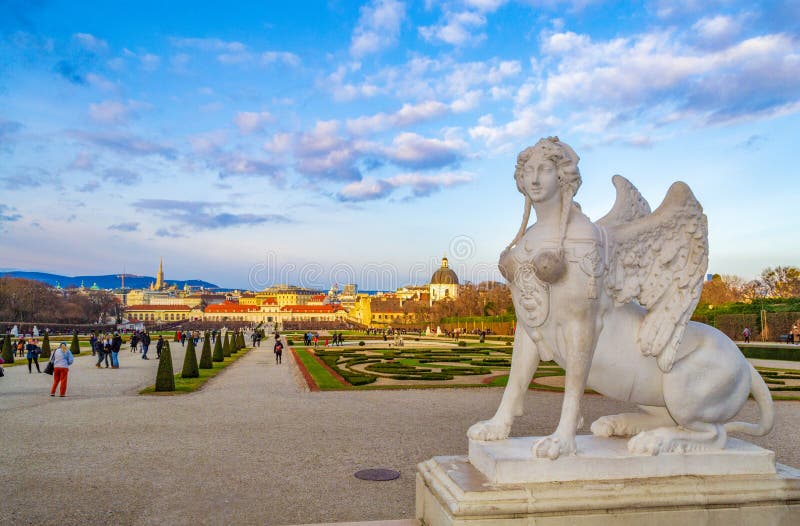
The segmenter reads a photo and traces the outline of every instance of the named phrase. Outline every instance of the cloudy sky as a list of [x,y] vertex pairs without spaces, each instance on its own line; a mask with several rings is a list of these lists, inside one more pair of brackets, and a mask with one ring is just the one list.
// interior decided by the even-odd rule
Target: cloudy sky
[[710,223],[710,271],[754,277],[766,266],[800,263],[800,185],[795,161],[800,143],[800,5],[797,1],[751,2],[700,0],[629,2],[526,0],[259,2],[88,2],[0,0],[0,267],[71,274],[118,273],[153,274],[163,254],[167,279],[202,278],[224,286],[253,287],[288,281],[317,286],[354,281],[366,289],[426,282],[444,252],[464,280],[480,281],[494,275],[497,255],[517,231],[523,203],[512,181],[515,155],[542,136],[557,135],[580,154],[583,185],[576,198],[593,220],[613,205],[612,174],[626,175],[656,207],[674,179],[686,180],[704,206]]

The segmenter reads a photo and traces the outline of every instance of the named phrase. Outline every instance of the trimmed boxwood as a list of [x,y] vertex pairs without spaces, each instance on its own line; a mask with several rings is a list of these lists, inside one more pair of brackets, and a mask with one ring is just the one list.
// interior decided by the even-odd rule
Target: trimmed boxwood
[[[354,386],[370,384],[377,380],[376,376],[351,371],[347,369],[340,368],[338,365],[339,353],[316,353],[322,361],[341,376],[349,383]],[[348,365],[350,364],[350,360],[347,361]]]
[[231,345],[229,337],[229,333],[226,332],[224,339],[223,345],[222,346],[223,352],[223,356],[226,357],[230,357],[231,355]]
[[175,378],[173,373],[173,369],[169,341],[165,340],[159,360],[155,388],[155,392],[167,392],[175,390]]
[[211,350],[209,338],[209,334],[207,331],[204,335],[204,339],[199,366],[200,369],[212,369],[213,367]]
[[188,338],[188,345],[187,345],[181,374],[182,378],[199,378],[199,371],[197,359],[195,351],[194,338]]
[[211,359],[215,362],[224,362],[224,357],[222,343],[222,337],[218,334],[215,340],[213,355]]
[[51,349],[49,339],[49,333],[45,332],[41,347],[42,351],[40,355],[43,358],[50,358],[51,354]]
[[73,335],[70,347],[70,351],[71,351],[73,355],[79,355],[81,351],[77,331],[73,331]]
[[9,332],[4,338],[2,349],[2,358],[5,364],[10,364],[14,363],[14,353],[11,349],[11,341],[12,337]]

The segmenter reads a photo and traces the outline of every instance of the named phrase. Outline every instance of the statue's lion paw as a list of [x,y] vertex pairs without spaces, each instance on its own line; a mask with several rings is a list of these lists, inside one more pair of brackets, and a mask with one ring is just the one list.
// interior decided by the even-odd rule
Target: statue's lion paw
[[664,429],[656,429],[654,430],[640,432],[628,441],[628,451],[634,454],[644,454],[654,456],[663,453],[674,451],[678,442],[674,437],[674,433]]
[[554,434],[539,440],[533,447],[533,453],[536,458],[547,458],[554,460],[560,456],[574,454],[577,449],[575,439],[564,439]]
[[491,420],[482,421],[475,424],[470,427],[467,433],[468,439],[484,441],[505,440],[509,436],[511,425],[503,423],[490,419]]
[[617,434],[613,419],[607,416],[604,416],[593,422],[590,427],[591,432],[596,436],[609,437],[613,436]]

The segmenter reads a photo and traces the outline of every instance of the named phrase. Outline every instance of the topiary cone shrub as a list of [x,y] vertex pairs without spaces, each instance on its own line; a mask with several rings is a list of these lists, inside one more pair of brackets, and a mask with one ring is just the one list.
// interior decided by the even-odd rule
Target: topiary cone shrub
[[221,337],[217,337],[215,341],[212,359],[214,363],[215,362],[223,362],[224,360],[223,346],[222,344]]
[[235,354],[238,350],[236,346],[236,333],[235,331],[230,334],[229,347],[229,355]]
[[80,346],[77,331],[73,331],[73,335],[70,347],[70,351],[71,351],[73,355],[79,355],[81,351],[80,350]]
[[169,342],[165,340],[159,361],[155,386],[155,392],[167,392],[175,390],[175,380],[174,376]]
[[188,338],[184,360],[181,375],[182,378],[195,378],[199,377],[199,371],[194,342],[193,338]]
[[51,355],[51,351],[49,339],[49,333],[45,332],[41,347],[42,351],[40,357],[49,359]]
[[11,341],[12,337],[11,334],[7,334],[4,338],[1,355],[3,360],[5,364],[10,364],[14,363],[14,354],[11,349]]
[[213,367],[211,350],[208,331],[204,335],[204,339],[199,366],[200,369],[212,369]]
[[245,349],[246,345],[244,336],[242,332],[241,331],[238,335],[238,348],[241,349]]
[[231,355],[231,345],[229,339],[229,334],[226,332],[222,346],[223,352],[223,356],[226,357],[230,357]]

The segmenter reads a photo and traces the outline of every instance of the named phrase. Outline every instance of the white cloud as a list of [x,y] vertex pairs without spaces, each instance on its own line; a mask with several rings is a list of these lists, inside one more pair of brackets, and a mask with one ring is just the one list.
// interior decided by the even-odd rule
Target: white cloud
[[267,51],[262,53],[261,54],[261,60],[262,64],[270,64],[278,62],[282,63],[286,65],[296,67],[300,65],[301,61],[299,56],[291,52]]
[[516,112],[513,119],[502,125],[495,125],[491,116],[485,116],[480,119],[477,126],[470,128],[469,133],[473,139],[481,139],[488,145],[492,147],[505,148],[510,140],[522,137],[534,137],[543,133],[549,129],[557,129],[560,123],[557,117],[547,114],[542,114],[534,107],[526,107]]
[[458,162],[465,154],[467,144],[461,140],[454,138],[437,139],[424,137],[414,133],[404,132],[395,137],[391,145],[380,149],[383,155],[389,160],[399,165],[415,168],[431,168],[449,165]]
[[482,94],[481,90],[469,90],[451,103],[451,108],[454,113],[462,113],[476,108],[480,101]]
[[339,199],[343,201],[363,201],[377,199],[385,197],[392,192],[393,187],[388,181],[372,178],[366,178],[360,181],[356,181],[349,184],[342,188],[338,194]]
[[360,98],[367,98],[375,96],[379,93],[379,88],[375,85],[367,81],[359,84],[348,82],[346,78],[348,74],[359,69],[357,64],[339,65],[336,70],[326,77],[324,82],[321,87],[331,92],[335,100],[340,101],[349,101]]
[[281,156],[287,154],[291,149],[293,142],[293,138],[291,134],[287,133],[276,133],[268,140],[263,144],[263,149],[271,154]]
[[88,73],[86,76],[86,81],[91,85],[103,91],[117,91],[119,87],[115,83],[100,75],[93,73]]
[[175,71],[180,73],[184,73],[188,71],[187,67],[191,59],[190,55],[186,53],[177,53],[171,57],[170,62],[171,68]]
[[692,29],[698,41],[707,47],[718,48],[730,44],[738,37],[741,32],[746,14],[736,18],[729,16],[721,15],[717,15],[712,17],[705,17],[697,21],[692,27]]
[[360,172],[356,166],[360,154],[359,145],[347,140],[340,135],[340,123],[334,120],[329,121],[317,121],[313,130],[300,135],[294,143],[294,152],[297,171],[314,178],[324,178],[350,180],[360,179]]
[[[567,130],[593,135],[613,137],[612,141],[637,146],[647,146],[658,138],[654,132],[657,126],[681,122],[704,125],[783,114],[792,110],[800,99],[800,41],[786,34],[762,35],[720,47],[693,45],[703,34],[719,46],[726,39],[736,39],[737,30],[729,20],[709,18],[702,21],[691,35],[673,30],[661,30],[624,37],[596,41],[588,36],[568,31],[542,34],[542,54],[536,62],[543,67],[520,84],[514,99],[513,118],[503,123],[483,120],[469,130],[470,136],[494,147],[505,147],[514,139]],[[468,69],[460,73],[465,85],[477,75]],[[497,67],[497,78],[503,77],[502,68]],[[506,66],[505,73],[517,70]]]
[[474,180],[474,175],[466,172],[449,172],[437,174],[422,174],[414,172],[400,174],[384,179],[366,178],[360,181],[356,181],[347,185],[340,190],[337,196],[341,201],[364,201],[384,198],[401,189],[409,189],[412,197],[423,197],[442,190],[443,188],[466,184]]
[[116,184],[128,186],[138,184],[142,179],[141,175],[125,168],[110,168],[102,171],[101,178],[105,181],[109,181]]
[[176,47],[192,48],[204,51],[232,53],[238,53],[246,51],[247,45],[237,41],[227,41],[217,38],[175,38],[171,40]]
[[85,49],[98,53],[108,51],[108,44],[106,41],[94,36],[94,35],[87,33],[75,33],[72,37],[73,41]]
[[217,130],[190,136],[189,141],[192,149],[195,153],[202,154],[209,154],[220,151],[224,145],[228,142],[228,134],[223,130]]
[[347,120],[346,125],[349,132],[355,135],[365,135],[380,132],[388,129],[408,126],[444,115],[449,111],[448,105],[437,101],[426,101],[416,104],[405,103],[397,112],[391,114],[381,113]]
[[131,109],[128,105],[115,101],[108,100],[98,103],[92,103],[89,107],[89,114],[91,118],[97,122],[105,124],[122,124],[126,123],[131,115]]
[[149,53],[145,53],[139,57],[142,69],[149,72],[156,70],[160,64],[161,58],[154,54]]
[[492,12],[496,10],[503,5],[507,3],[508,0],[463,0],[465,5],[479,10],[485,12]]
[[74,160],[70,163],[69,168],[75,170],[91,170],[94,166],[95,157],[87,152],[79,152],[76,156]]
[[399,35],[401,26],[406,14],[406,7],[404,3],[396,0],[373,0],[370,4],[361,7],[359,20],[351,38],[350,53],[357,58],[380,51],[391,46],[396,42]]
[[486,36],[481,30],[487,23],[486,16],[477,11],[466,10],[458,12],[446,11],[442,22],[436,25],[419,27],[419,33],[426,41],[440,41],[458,47],[468,45],[473,45],[485,40]]
[[263,130],[264,126],[274,120],[272,116],[269,112],[238,112],[234,118],[234,122],[241,134],[246,135],[261,131]]

